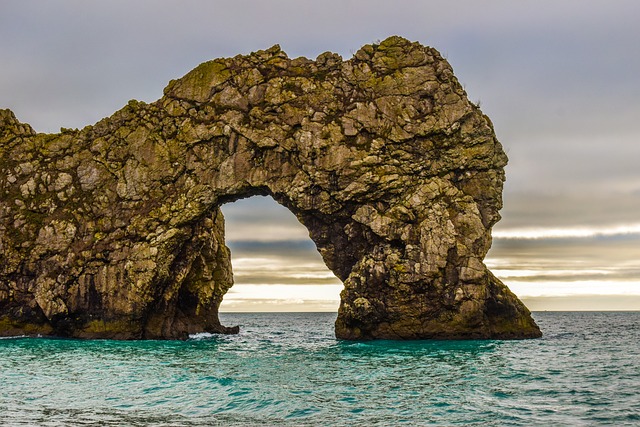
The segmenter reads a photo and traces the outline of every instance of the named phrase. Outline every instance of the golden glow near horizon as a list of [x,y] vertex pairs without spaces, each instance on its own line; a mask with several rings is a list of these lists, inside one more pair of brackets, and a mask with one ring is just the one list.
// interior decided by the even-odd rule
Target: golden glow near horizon
[[235,284],[225,296],[220,308],[220,312],[255,312],[274,311],[278,312],[289,311],[300,311],[319,312],[323,311],[336,312],[339,305],[339,295],[344,285],[296,285],[274,284],[256,284],[252,285],[240,284]]
[[494,238],[501,239],[543,239],[566,238],[587,238],[602,237],[621,236],[635,234],[640,234],[640,223],[636,224],[628,224],[612,226],[590,227],[541,228],[527,228],[503,230],[494,230],[492,234]]
[[[605,227],[572,227],[562,228],[510,229],[494,231],[494,246],[485,261],[489,269],[526,303],[531,310],[640,310],[640,223]],[[227,239],[231,249],[235,284],[226,295],[220,308],[221,312],[299,311],[337,311],[342,283],[328,269],[308,236],[308,232],[290,212],[269,198],[253,198],[222,207],[227,219]]]

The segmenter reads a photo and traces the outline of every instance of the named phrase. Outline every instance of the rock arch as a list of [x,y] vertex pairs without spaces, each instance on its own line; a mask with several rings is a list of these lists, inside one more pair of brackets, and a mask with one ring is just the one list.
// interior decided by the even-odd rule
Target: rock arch
[[506,157],[487,117],[469,101],[447,62],[435,50],[394,36],[379,44],[364,46],[348,61],[333,53],[322,54],[314,61],[303,58],[290,59],[278,46],[248,55],[205,62],[180,79],[169,83],[161,99],[151,104],[133,101],[110,117],[81,130],[64,130],[58,135],[37,134],[6,110],[0,112],[1,198],[0,334],[35,333],[88,337],[131,338],[183,338],[194,331],[236,332],[218,322],[218,306],[232,282],[229,252],[224,243],[224,221],[219,206],[234,199],[267,194],[289,209],[307,229],[329,269],[344,282],[335,336],[347,339],[393,338],[523,338],[541,335],[526,308],[482,263],[491,243],[490,229],[499,218]]

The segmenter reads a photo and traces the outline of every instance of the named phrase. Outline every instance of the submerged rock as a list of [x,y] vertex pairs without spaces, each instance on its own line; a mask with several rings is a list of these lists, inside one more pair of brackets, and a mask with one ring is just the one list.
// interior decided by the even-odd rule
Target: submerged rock
[[293,212],[308,231],[329,269],[344,283],[335,334],[341,339],[500,338],[534,338],[541,335],[528,310],[482,263],[491,243],[491,227],[498,221],[506,157],[488,118],[467,97],[448,64],[434,49],[393,36],[376,45],[363,46],[349,61],[327,52],[315,59],[290,58],[277,46],[248,55],[208,61],[166,87],[162,98],[151,104],[133,101],[110,117],[81,130],[66,130],[54,135],[38,134],[7,110],[0,112],[0,335],[37,334],[95,338],[183,338],[195,332],[238,332],[220,325],[217,308],[233,282],[229,251],[225,244],[221,204],[254,195],[269,195]]

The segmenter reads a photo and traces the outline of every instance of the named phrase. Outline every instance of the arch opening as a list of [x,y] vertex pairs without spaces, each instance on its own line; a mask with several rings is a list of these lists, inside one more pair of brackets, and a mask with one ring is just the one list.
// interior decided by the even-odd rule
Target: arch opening
[[224,296],[219,309],[220,313],[231,312],[337,312],[340,300],[339,294],[343,287],[342,283],[325,264],[316,246],[309,236],[309,232],[287,208],[279,204],[270,196],[258,195],[227,203],[221,206],[225,221],[225,239],[231,253],[231,262],[233,269],[234,284]]

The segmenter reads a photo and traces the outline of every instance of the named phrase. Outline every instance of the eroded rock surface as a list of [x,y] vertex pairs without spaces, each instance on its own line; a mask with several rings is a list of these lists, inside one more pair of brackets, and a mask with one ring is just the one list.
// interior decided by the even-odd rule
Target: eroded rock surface
[[269,195],[292,211],[308,231],[329,269],[344,282],[335,336],[347,339],[390,338],[527,338],[541,335],[528,310],[482,263],[491,243],[491,227],[498,221],[506,157],[489,120],[467,97],[448,64],[435,50],[394,36],[377,45],[366,45],[347,61],[332,53],[321,54],[315,61],[304,58],[289,59],[278,46],[249,55],[208,61],[166,87],[163,98],[151,104],[133,101],[110,117],[81,130],[64,130],[56,135],[36,134],[29,125],[20,123],[9,110],[0,110],[0,335],[35,334],[112,338],[183,338],[196,331],[235,332],[219,324],[217,307],[232,284],[230,257],[224,242],[224,222],[219,205],[253,195]]

